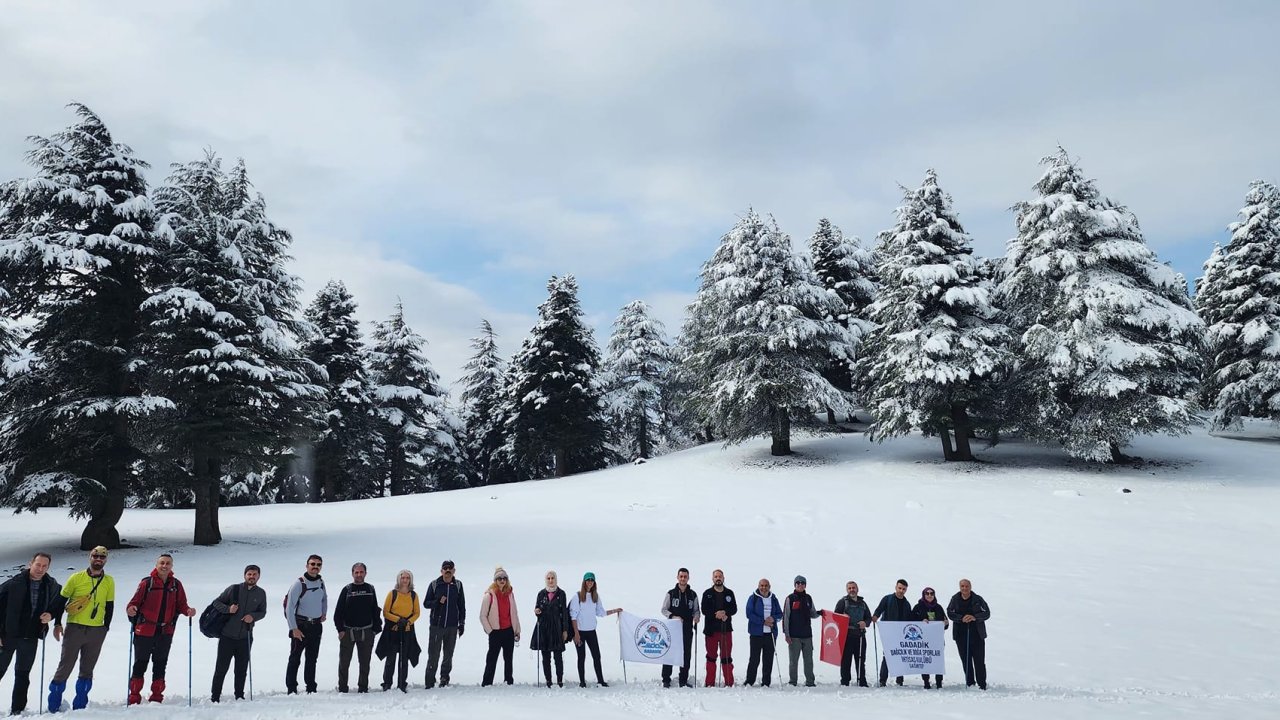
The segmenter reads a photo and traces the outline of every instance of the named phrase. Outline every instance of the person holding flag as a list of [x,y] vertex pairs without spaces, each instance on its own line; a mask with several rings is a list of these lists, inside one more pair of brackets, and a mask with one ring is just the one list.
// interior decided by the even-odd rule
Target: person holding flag
[[[950,623],[947,619],[945,609],[936,601],[936,594],[933,588],[927,586],[923,591],[921,598],[913,608],[913,612],[918,619],[927,623],[933,621],[941,620],[944,624],[944,630],[950,627]],[[931,689],[930,678],[928,674],[922,676],[925,689]],[[943,682],[943,675],[937,673],[935,680],[937,688],[941,689]]]
[[600,602],[594,572],[587,572],[584,576],[580,590],[570,598],[569,613],[573,630],[573,639],[577,656],[577,669],[581,687],[586,687],[585,676],[585,661],[587,648],[591,653],[598,685],[602,687],[608,687],[608,683],[604,680],[596,628],[598,618],[621,613],[623,608],[615,608],[606,611]]
[[771,673],[776,650],[776,640],[778,633],[778,624],[783,618],[782,605],[771,591],[771,583],[766,577],[759,581],[757,589],[748,599],[745,612],[748,624],[748,631],[750,640],[749,659],[745,683],[748,687],[754,685],[757,671],[763,658],[763,673],[761,679],[761,687],[769,687],[771,683]]
[[[872,623],[882,620],[889,621],[911,621],[917,619],[913,614],[911,603],[904,597],[909,585],[905,579],[897,579],[895,586],[895,591],[891,594],[884,596],[878,605],[872,617]],[[886,687],[888,678],[888,662],[882,657],[879,675],[879,687]],[[901,686],[904,680],[903,676],[898,676],[895,683]]]
[[[683,660],[678,677],[679,687],[688,687],[694,629],[701,619],[697,593],[689,585],[690,572],[686,567],[678,568],[676,585],[665,593],[661,613],[664,618],[680,620],[683,643]],[[670,688],[673,665],[664,665],[661,676],[663,688]]]
[[88,694],[92,688],[94,671],[114,613],[115,587],[114,579],[104,572],[109,550],[104,546],[97,546],[90,551],[88,568],[70,576],[60,592],[66,602],[67,623],[62,646],[60,660],[48,689],[48,708],[51,713],[60,711],[67,682],[78,661],[79,669],[71,709],[85,709],[88,704]]
[[796,686],[799,661],[803,655],[805,675],[805,687],[812,687],[816,685],[813,666],[813,650],[812,619],[821,616],[822,612],[815,607],[812,597],[807,592],[807,579],[801,575],[797,575],[794,580],[794,592],[787,597],[784,603],[783,629],[789,648],[789,685]]
[[841,654],[840,665],[842,686],[850,685],[853,674],[852,665],[856,660],[858,687],[868,687],[866,676],[866,629],[872,615],[869,607],[862,596],[858,595],[858,584],[853,580],[846,582],[846,595],[835,604],[835,613],[847,616],[848,630]]

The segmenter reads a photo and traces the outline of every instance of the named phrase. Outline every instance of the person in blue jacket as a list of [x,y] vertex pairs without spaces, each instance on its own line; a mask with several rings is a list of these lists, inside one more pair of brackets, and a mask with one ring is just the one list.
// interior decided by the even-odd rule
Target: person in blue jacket
[[768,579],[761,579],[755,592],[749,597],[746,607],[746,614],[750,639],[750,652],[745,684],[749,686],[754,685],[757,671],[763,654],[763,672],[761,682],[762,687],[769,687],[778,631],[778,625],[784,615],[781,604],[771,590],[771,585]]

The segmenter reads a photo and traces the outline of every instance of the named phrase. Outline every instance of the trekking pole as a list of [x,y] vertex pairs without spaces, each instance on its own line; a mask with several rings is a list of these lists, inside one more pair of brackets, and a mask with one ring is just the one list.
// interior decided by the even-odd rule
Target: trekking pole
[[253,629],[250,623],[248,630],[247,640],[248,648],[248,661],[249,697],[251,702],[253,699],[253,682],[252,659],[252,643]]
[[[44,689],[45,671],[45,653],[47,634],[47,626],[46,628],[46,633],[41,638],[41,666],[40,687]],[[37,703],[38,707],[38,714],[43,714],[44,703]],[[17,680],[17,676],[15,672],[15,684]]]
[[964,671],[966,675],[966,684],[971,676],[976,681],[976,668],[971,669],[971,639],[970,637],[971,623],[966,623],[966,634],[964,667]]
[[189,629],[188,648],[189,652],[188,675],[188,706],[192,707],[193,677],[192,679],[193,665],[193,650],[192,645],[193,639],[192,624],[192,618],[189,614],[188,619]]
[[533,648],[533,640],[541,641],[540,634],[540,617],[535,622],[535,626],[533,638],[530,642],[530,649],[533,654],[535,662],[535,673],[538,685],[542,685],[539,657],[540,651]]
[[[779,655],[776,636],[772,636],[771,643],[772,643],[775,657],[775,661],[774,666],[778,673],[780,680],[780,686],[785,688],[786,683],[782,681],[780,657]],[[771,679],[767,678],[765,679],[771,682]]]
[[[873,635],[874,655],[875,659],[880,657],[880,653],[878,649],[878,628],[873,625],[872,630]],[[877,673],[877,680],[879,680],[879,666],[875,666]],[[887,674],[885,679],[887,680]]]
[[689,649],[690,664],[693,664],[693,686],[696,688],[698,684],[697,673],[697,668],[698,664],[693,660],[694,650],[696,646],[698,631],[698,624],[695,620],[694,625],[694,631],[691,638],[691,644],[695,646]]
[[134,642],[133,642],[136,629],[136,625],[133,621],[133,618],[129,618],[130,630],[130,635],[128,645],[128,664],[126,668],[127,685],[126,690],[126,705],[128,705],[130,690],[129,685],[132,678],[133,652]]

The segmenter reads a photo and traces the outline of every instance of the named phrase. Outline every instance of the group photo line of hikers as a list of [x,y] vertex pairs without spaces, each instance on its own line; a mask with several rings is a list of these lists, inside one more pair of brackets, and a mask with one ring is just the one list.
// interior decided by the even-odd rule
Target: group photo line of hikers
[[[770,687],[780,633],[787,644],[790,686],[797,686],[799,665],[803,659],[805,687],[815,687],[813,620],[821,618],[820,659],[840,666],[840,684],[867,687],[868,629],[880,661],[878,685],[885,688],[892,671],[898,686],[907,674],[921,674],[924,688],[943,687],[944,630],[950,629],[968,685],[986,690],[985,641],[989,607],[966,578],[945,607],[928,586],[914,604],[907,598],[908,582],[901,578],[873,611],[850,580],[833,610],[821,610],[809,594],[805,576],[795,576],[793,592],[780,600],[763,578],[744,603],[750,653],[744,685]],[[662,664],[662,686],[696,687],[699,678],[692,660],[695,632],[705,636],[705,687],[734,686],[733,622],[740,605],[719,568],[712,573],[712,585],[699,595],[689,584],[690,572],[680,567],[675,585],[664,594],[657,615],[636,615],[602,605],[595,574],[586,572],[577,591],[560,588],[556,571],[547,571],[533,606],[535,624],[529,647],[541,656],[537,683],[564,687],[564,650],[571,642],[576,651],[579,687],[587,687],[586,656],[590,652],[597,686],[607,687],[601,662],[598,620],[617,614],[624,675],[627,661]],[[96,665],[115,613],[116,583],[106,569],[109,551],[101,545],[90,551],[88,566],[60,584],[49,573],[52,556],[37,552],[27,567],[0,586],[0,681],[15,658],[11,714],[24,712],[37,655],[44,686],[46,635],[61,643],[60,658],[48,687],[47,710],[54,713],[69,709],[64,698],[71,675],[79,665],[69,710],[87,708]],[[447,559],[423,593],[418,593],[412,571],[398,571],[394,587],[380,602],[363,563],[355,563],[331,610],[339,646],[337,691],[368,693],[373,654],[384,662],[380,689],[409,691],[409,666],[417,667],[423,654],[416,627],[424,613],[428,619],[426,689],[451,683],[454,649],[466,630],[466,598],[453,561]],[[242,581],[228,586],[200,613],[190,604],[184,587],[174,574],[173,556],[164,552],[124,606],[131,637],[126,705],[163,702],[170,651],[182,617],[188,618],[188,705],[192,697],[191,646],[197,613],[200,633],[219,640],[209,699],[220,703],[226,674],[233,669],[234,699],[252,698],[252,650],[256,626],[267,617],[269,605],[258,564],[245,566]],[[284,678],[288,694],[317,692],[316,664],[331,608],[320,555],[312,555],[281,601],[291,644]],[[500,655],[505,685],[514,685],[513,653],[523,634],[509,573],[497,566],[481,600],[478,619],[489,640],[481,686],[494,685]],[[354,689],[350,682],[352,659],[357,663]]]

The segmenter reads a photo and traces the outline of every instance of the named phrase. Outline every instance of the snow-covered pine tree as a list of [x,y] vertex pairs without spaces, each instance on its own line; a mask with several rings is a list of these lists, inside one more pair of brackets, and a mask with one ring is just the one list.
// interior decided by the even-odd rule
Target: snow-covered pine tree
[[548,283],[548,299],[539,306],[539,320],[513,360],[507,394],[509,405],[504,422],[513,457],[519,464],[520,474],[532,477],[543,477],[550,473],[558,477],[606,467],[613,454],[609,444],[611,436],[602,402],[602,388],[599,380],[600,356],[591,329],[583,323],[576,279],[571,274],[561,277],[553,276]]
[[50,504],[69,505],[74,516],[89,518],[80,540],[82,548],[121,545],[116,525],[122,515],[133,478],[131,467],[141,454],[134,431],[138,422],[172,405],[168,400],[143,393],[141,382],[144,363],[139,353],[140,305],[147,296],[155,256],[154,211],[143,175],[146,166],[127,145],[116,142],[100,118],[84,105],[73,105],[79,121],[51,137],[35,137],[27,157],[36,174],[0,185],[0,272],[9,296],[3,301],[6,316],[27,318],[34,324],[24,346],[31,359],[6,383],[0,404],[5,426],[0,436],[0,476],[7,479],[0,491],[0,504],[28,511]]
[[880,294],[867,311],[875,327],[863,346],[861,389],[874,418],[870,435],[879,441],[918,429],[940,437],[946,460],[973,460],[970,444],[971,412],[993,402],[996,384],[1009,366],[1008,330],[995,320],[981,263],[973,256],[970,240],[954,213],[950,196],[940,188],[934,170],[929,170],[921,187],[904,191],[904,204],[897,209],[898,223],[878,236],[876,275],[880,280]]
[[1073,456],[1097,460],[1124,460],[1121,451],[1135,435],[1145,433],[1185,434],[1194,420],[1204,326],[1192,309],[1184,278],[1160,261],[1145,242],[1134,214],[1102,195],[1062,148],[1041,162],[1048,167],[1035,186],[1039,196],[1015,206],[1018,235],[1009,242],[999,293],[1006,320],[1021,345],[1016,394],[1027,402],[1018,422],[1028,435],[1062,443]]
[[1212,408],[1215,404],[1219,388],[1213,383],[1214,361],[1217,350],[1213,337],[1213,328],[1227,316],[1229,310],[1222,295],[1224,287],[1223,279],[1227,274],[1224,261],[1226,256],[1223,249],[1216,241],[1210,256],[1202,266],[1203,275],[1196,280],[1193,301],[1197,312],[1207,329],[1204,350],[1204,373],[1200,389],[1199,400],[1202,408]]
[[[854,386],[853,368],[857,358],[858,346],[874,326],[867,318],[867,309],[875,299],[874,264],[872,253],[862,248],[857,237],[845,237],[839,227],[823,217],[808,243],[815,273],[824,287],[838,296],[845,311],[836,317],[849,329],[852,342],[847,348],[839,348],[831,356],[824,374],[831,383],[842,391],[851,394]],[[833,408],[827,408],[828,424],[835,424],[836,418]]]
[[772,455],[789,455],[791,423],[814,424],[813,411],[829,406],[838,412],[849,412],[845,395],[821,374],[831,355],[852,344],[849,327],[835,319],[847,310],[836,295],[824,289],[806,260],[793,253],[790,237],[781,231],[771,217],[767,222],[751,210],[727,233],[701,271],[701,285],[683,329],[686,357],[680,375],[693,385],[689,400],[698,415],[732,443],[767,434],[772,437]]
[[161,214],[157,234],[165,240],[155,274],[157,291],[142,304],[149,321],[144,337],[152,389],[176,403],[176,411],[163,414],[149,430],[153,444],[150,460],[164,468],[163,476],[182,476],[195,501],[194,544],[209,545],[222,541],[217,512],[224,478],[228,473],[267,474],[316,410],[324,389],[315,383],[323,373],[303,356],[298,339],[299,280],[282,267],[291,237],[265,214],[265,200],[253,190],[242,162],[227,174],[215,153],[207,152],[204,158],[175,167],[166,185],[155,190],[155,203]]
[[1280,420],[1280,192],[1270,183],[1256,180],[1250,187],[1238,221],[1229,226],[1233,236],[1217,263],[1206,265],[1205,288],[1197,297],[1202,316],[1209,325],[1208,336],[1209,356],[1205,378],[1205,395],[1213,404],[1213,426],[1217,429],[1238,427],[1244,417],[1268,418],[1274,421]]
[[665,409],[668,404],[664,399],[667,379],[672,365],[673,351],[665,336],[665,328],[660,321],[652,317],[647,304],[637,299],[623,307],[614,324],[605,359],[606,406],[618,437],[619,451],[623,458],[652,458],[657,449],[674,441],[673,428],[666,417]]
[[377,431],[377,416],[369,374],[364,362],[364,355],[353,297],[341,281],[331,280],[319,292],[307,310],[306,317],[314,331],[305,344],[305,356],[326,371],[327,380],[322,383],[326,391],[322,403],[321,431],[314,447],[311,480],[320,500],[327,502],[381,496],[386,455],[381,436]]
[[392,496],[466,487],[460,444],[461,425],[449,408],[437,374],[424,354],[426,341],[409,327],[404,316],[403,304],[398,301],[392,314],[386,321],[376,323],[372,335],[373,345],[368,354],[375,402],[380,419],[380,430],[387,456],[385,465],[387,490]]
[[509,469],[499,456],[505,440],[503,419],[499,413],[503,399],[507,365],[498,352],[496,334],[488,320],[481,319],[480,334],[469,341],[473,354],[464,365],[459,398],[462,404],[461,414],[465,429],[466,468],[472,485],[498,484],[511,481]]

